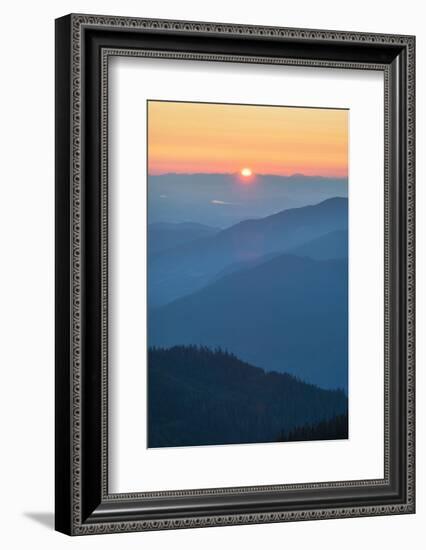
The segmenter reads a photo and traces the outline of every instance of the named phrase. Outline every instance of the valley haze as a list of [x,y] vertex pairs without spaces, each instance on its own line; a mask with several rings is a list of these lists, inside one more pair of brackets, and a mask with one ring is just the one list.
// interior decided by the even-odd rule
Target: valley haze
[[174,174],[148,175],[148,223],[163,222],[170,223],[191,222],[200,223],[216,227],[225,228],[245,219],[264,217],[278,211],[318,203],[328,198],[348,196],[348,178],[332,178],[320,176],[306,176],[299,174],[284,176],[255,174],[249,183],[242,182],[239,174]]

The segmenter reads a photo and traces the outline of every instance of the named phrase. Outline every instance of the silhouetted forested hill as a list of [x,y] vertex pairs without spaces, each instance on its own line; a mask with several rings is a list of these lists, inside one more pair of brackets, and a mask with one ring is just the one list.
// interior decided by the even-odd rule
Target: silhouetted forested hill
[[272,372],[267,373],[240,360],[230,353],[193,346],[177,346],[169,349],[153,348],[149,350],[148,363],[148,446],[155,447],[271,442],[277,441],[282,433],[287,433],[299,427],[317,423],[347,412],[347,398],[342,390],[323,390],[313,385],[307,384],[288,374]]
[[324,420],[318,423],[305,425],[288,431],[283,431],[279,436],[278,441],[302,441],[327,440],[346,439],[348,436],[348,414],[341,414],[327,420]]

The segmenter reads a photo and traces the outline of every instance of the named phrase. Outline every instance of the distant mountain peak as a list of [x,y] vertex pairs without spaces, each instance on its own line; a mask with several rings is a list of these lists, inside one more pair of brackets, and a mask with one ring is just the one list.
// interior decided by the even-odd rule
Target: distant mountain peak
[[[318,203],[325,198],[348,195],[347,177],[337,178],[321,176],[309,176],[301,174],[280,175],[257,174],[250,185],[243,185],[238,174],[175,174],[152,175],[148,177],[148,210],[151,221],[164,221],[169,222],[192,221],[213,226],[228,227],[242,220],[265,217],[280,209],[297,207]],[[226,208],[218,208],[211,200],[220,198],[225,203],[229,203]]]
[[233,231],[236,227],[261,225],[262,224],[279,219],[288,218],[295,218],[299,213],[304,212],[308,216],[315,212],[319,213],[331,209],[339,211],[347,218],[347,211],[348,199],[345,197],[331,197],[317,203],[296,207],[281,210],[268,216],[244,220],[226,229],[225,231]]

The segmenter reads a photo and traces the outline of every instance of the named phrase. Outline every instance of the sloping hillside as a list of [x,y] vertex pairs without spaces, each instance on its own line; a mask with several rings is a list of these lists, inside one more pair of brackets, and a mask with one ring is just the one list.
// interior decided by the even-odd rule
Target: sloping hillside
[[233,264],[240,262],[255,262],[264,256],[273,253],[281,253],[292,249],[334,231],[347,230],[347,213],[348,203],[346,198],[332,198],[315,205],[286,210],[261,219],[243,221],[210,237],[199,239],[156,255],[150,259],[148,270],[148,299],[150,307],[157,307],[183,296],[188,295],[208,284],[223,270]]
[[[148,359],[148,384],[149,388],[148,419],[148,446],[153,447],[268,442],[278,441],[283,432],[287,433],[307,424],[314,424],[347,412],[347,399],[342,391],[327,391],[305,383],[290,375],[273,372],[267,373],[240,360],[235,356],[220,350],[213,350],[191,346],[178,346],[170,349],[150,349]],[[340,433],[342,439],[348,436],[344,433]]]
[[148,325],[150,346],[170,347],[176,345],[200,345],[214,348],[219,346],[235,354],[243,360],[267,370],[292,373],[304,380],[326,388],[347,388],[348,324],[348,276],[346,259],[321,261],[282,254],[260,265],[227,275],[196,292],[150,312]]

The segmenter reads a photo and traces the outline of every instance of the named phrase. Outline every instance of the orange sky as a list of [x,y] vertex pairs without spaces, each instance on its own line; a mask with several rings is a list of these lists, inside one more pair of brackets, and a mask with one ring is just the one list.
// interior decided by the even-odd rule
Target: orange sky
[[296,173],[337,177],[346,177],[348,173],[348,111],[344,110],[262,106],[148,101],[148,170],[150,174],[174,173],[236,173],[246,166],[256,174],[290,175]]

